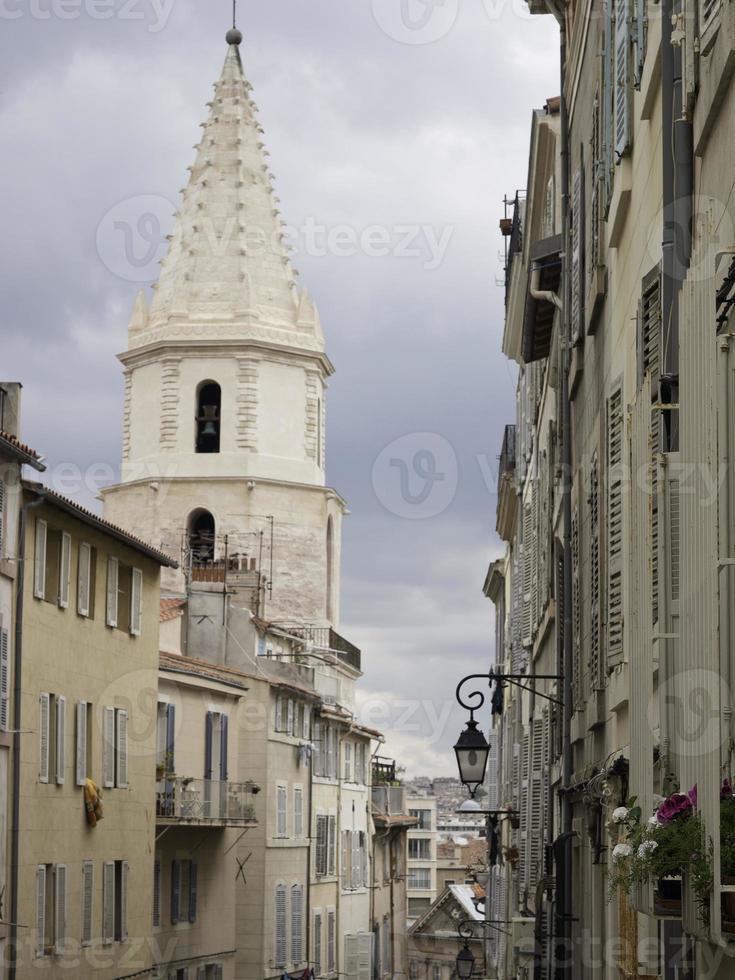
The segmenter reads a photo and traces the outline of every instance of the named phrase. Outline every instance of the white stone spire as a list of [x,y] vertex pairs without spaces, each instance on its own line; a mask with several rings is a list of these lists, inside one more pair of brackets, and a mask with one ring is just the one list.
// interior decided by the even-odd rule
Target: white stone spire
[[257,108],[251,97],[251,86],[244,75],[239,48],[242,36],[235,28],[227,33],[228,50],[203,132],[176,217],[176,222],[145,326],[136,316],[136,329],[130,333],[130,347],[168,340],[206,339],[219,340],[253,339],[275,344],[323,352],[324,345],[318,315],[309,297],[298,293],[267,161],[262,129],[255,116]]

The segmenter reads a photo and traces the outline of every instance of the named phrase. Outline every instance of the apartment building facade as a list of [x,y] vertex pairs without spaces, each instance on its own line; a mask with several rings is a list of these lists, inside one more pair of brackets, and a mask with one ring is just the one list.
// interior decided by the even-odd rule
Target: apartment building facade
[[[497,528],[507,550],[489,570],[484,589],[496,607],[496,664],[529,675],[531,692],[507,687],[499,726],[501,794],[520,816],[517,829],[504,823],[505,864],[492,875],[493,915],[508,922],[510,936],[497,944],[499,977],[549,976],[556,967],[572,978],[726,976],[730,968],[723,914],[729,886],[723,879],[720,849],[720,789],[731,776],[731,646],[729,625],[731,484],[729,338],[732,328],[735,238],[731,172],[722,151],[733,144],[733,62],[735,15],[731,3],[627,2],[559,4],[530,2],[531,13],[556,15],[562,37],[562,98],[534,115],[527,189],[504,224],[508,250],[504,352],[519,365],[516,419],[505,431],[498,487]],[[608,894],[616,832],[611,813],[634,796],[645,818],[653,813],[655,798],[698,785],[697,809],[712,847],[712,889],[699,910],[685,875],[679,911],[663,906],[654,884],[629,896]],[[706,737],[692,735],[696,709],[691,697],[704,697],[716,721]],[[532,922],[536,952],[514,941],[513,917]],[[539,152],[544,127],[555,144],[556,164]],[[559,683],[532,679],[534,674],[559,675]],[[554,126],[545,119],[558,106]],[[560,968],[562,948],[572,952]]]
[[425,796],[408,796],[406,803],[409,815],[416,820],[416,826],[409,829],[407,843],[407,910],[409,926],[428,910],[436,897],[436,851],[438,838],[437,829],[437,805],[435,797]]

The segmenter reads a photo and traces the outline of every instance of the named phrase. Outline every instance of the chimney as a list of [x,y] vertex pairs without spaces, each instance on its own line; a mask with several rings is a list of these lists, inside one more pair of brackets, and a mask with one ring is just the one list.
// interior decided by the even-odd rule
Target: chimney
[[22,385],[18,382],[0,382],[0,430],[10,435],[20,438],[20,414]]

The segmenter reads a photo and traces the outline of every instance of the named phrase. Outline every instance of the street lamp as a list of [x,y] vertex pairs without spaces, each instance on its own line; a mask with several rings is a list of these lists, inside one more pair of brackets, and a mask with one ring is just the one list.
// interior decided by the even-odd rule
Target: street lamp
[[456,969],[458,980],[470,980],[474,969],[475,957],[471,950],[467,941],[465,941],[465,944],[458,954],[456,960]]
[[490,751],[490,747],[482,731],[478,729],[477,722],[471,717],[454,748],[457,760],[461,782],[468,788],[471,797],[474,798],[477,789],[483,784]]

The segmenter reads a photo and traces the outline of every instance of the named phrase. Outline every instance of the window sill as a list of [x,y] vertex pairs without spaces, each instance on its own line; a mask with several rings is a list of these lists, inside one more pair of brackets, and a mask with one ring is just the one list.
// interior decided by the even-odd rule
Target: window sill
[[2,558],[0,561],[0,575],[8,578],[14,581],[17,576],[17,566],[16,562]]

